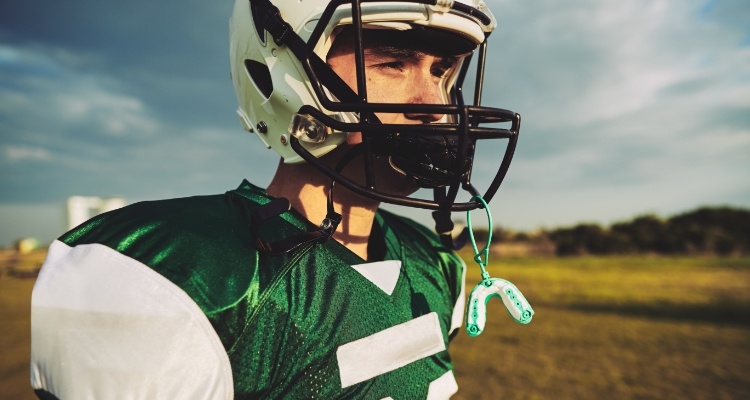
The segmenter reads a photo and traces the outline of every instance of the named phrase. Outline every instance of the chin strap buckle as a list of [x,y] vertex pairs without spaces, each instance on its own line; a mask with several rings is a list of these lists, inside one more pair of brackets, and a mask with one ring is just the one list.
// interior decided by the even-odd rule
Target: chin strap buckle
[[264,29],[270,33],[277,45],[282,46],[286,44],[290,32],[293,32],[292,28],[281,16],[280,10],[268,0],[250,0],[251,7],[258,7],[260,24]]
[[341,215],[331,210],[330,209],[325,219],[321,222],[320,227],[320,232],[321,232],[329,237],[331,237],[335,232],[342,219]]

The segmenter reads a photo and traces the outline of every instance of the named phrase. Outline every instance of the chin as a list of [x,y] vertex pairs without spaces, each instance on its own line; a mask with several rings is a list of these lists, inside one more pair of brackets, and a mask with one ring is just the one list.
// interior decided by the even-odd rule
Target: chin
[[413,179],[408,177],[403,173],[393,168],[387,157],[378,157],[376,161],[376,187],[379,191],[394,195],[405,196],[411,195],[421,188]]

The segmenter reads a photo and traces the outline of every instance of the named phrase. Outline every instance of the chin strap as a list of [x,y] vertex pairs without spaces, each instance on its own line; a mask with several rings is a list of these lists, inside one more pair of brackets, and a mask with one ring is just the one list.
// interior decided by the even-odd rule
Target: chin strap
[[471,212],[467,211],[467,223],[470,238],[475,255],[474,259],[480,267],[482,279],[473,289],[469,298],[466,323],[466,332],[473,337],[480,335],[483,331],[486,323],[486,304],[490,298],[495,296],[500,297],[509,313],[517,323],[527,324],[531,321],[534,311],[522,293],[509,281],[498,278],[491,278],[486,269],[489,257],[489,248],[492,237],[492,219],[488,205],[482,197],[477,195],[471,199],[481,202],[487,214],[490,229],[485,247],[480,252],[476,244],[471,223]]
[[[318,229],[290,237],[274,242],[269,242],[256,235],[255,245],[258,250],[266,254],[277,256],[291,252],[307,244],[314,243],[322,243],[326,241],[333,235],[342,219],[341,215],[335,212],[332,207],[331,194],[329,194],[329,205],[326,218],[322,221]],[[254,216],[253,220],[257,229],[259,225],[272,218],[278,216],[291,209],[289,201],[285,198],[277,198],[262,206],[256,208],[253,212]]]
[[[318,229],[290,237],[274,242],[268,242],[256,234],[256,248],[260,251],[269,255],[278,256],[294,251],[304,245],[311,243],[323,243],[329,239],[335,232],[342,219],[341,215],[335,212],[333,205],[333,194],[334,182],[332,180],[327,198],[327,214],[325,219],[321,223]],[[253,210],[253,221],[257,234],[258,228],[261,224],[290,210],[291,206],[287,198],[277,198],[264,205],[260,206]]]
[[[256,235],[256,248],[263,253],[276,256],[288,253],[309,243],[324,243],[335,233],[342,219],[342,215],[336,212],[334,208],[333,196],[335,183],[332,179],[327,196],[327,213],[317,230],[311,231],[290,237],[274,242],[269,242]],[[289,211],[291,207],[288,200],[284,198],[277,198],[266,204],[257,208],[253,211],[256,227],[268,220]],[[342,157],[337,164],[335,169],[338,174],[358,155],[362,153],[361,146],[355,146]]]
[[[454,237],[453,233],[455,226],[451,218],[451,213],[449,206],[432,212],[432,216],[435,223],[435,230],[439,236],[442,244],[446,247],[454,250],[458,250],[464,247],[468,241],[469,236],[466,227],[459,234]],[[435,201],[441,204],[449,204],[453,202],[447,202],[447,197],[445,188],[441,187],[433,189],[433,197]]]
[[455,226],[452,220],[450,211],[440,210],[432,212],[432,216],[435,222],[435,229],[439,236],[442,244],[444,246],[454,250],[459,250],[465,246],[469,239],[469,234],[467,229],[463,228],[459,234],[455,236],[453,233]]

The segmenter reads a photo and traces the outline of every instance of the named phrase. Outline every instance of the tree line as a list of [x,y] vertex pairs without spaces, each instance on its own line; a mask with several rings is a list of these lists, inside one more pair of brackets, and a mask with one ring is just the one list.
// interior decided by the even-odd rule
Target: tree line
[[[728,207],[705,207],[663,219],[653,215],[643,215],[629,221],[616,223],[604,228],[598,224],[584,223],[573,226],[541,231],[533,234],[522,232],[510,232],[497,228],[493,232],[493,236],[501,241],[521,242],[526,241],[549,241],[553,243],[557,255],[562,256],[584,255],[649,254],[677,255],[686,254],[750,255],[750,210]],[[486,231],[484,235],[475,233],[478,239],[486,240]]]

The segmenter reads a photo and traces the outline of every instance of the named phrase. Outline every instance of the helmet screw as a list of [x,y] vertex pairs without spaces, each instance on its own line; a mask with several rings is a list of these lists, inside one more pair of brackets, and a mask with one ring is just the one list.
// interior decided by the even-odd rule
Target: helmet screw
[[280,137],[280,141],[282,145],[287,145],[288,143],[288,139],[286,134],[282,134]]
[[264,134],[267,133],[268,128],[267,124],[263,121],[260,121],[257,125],[256,127],[258,131],[259,132]]

